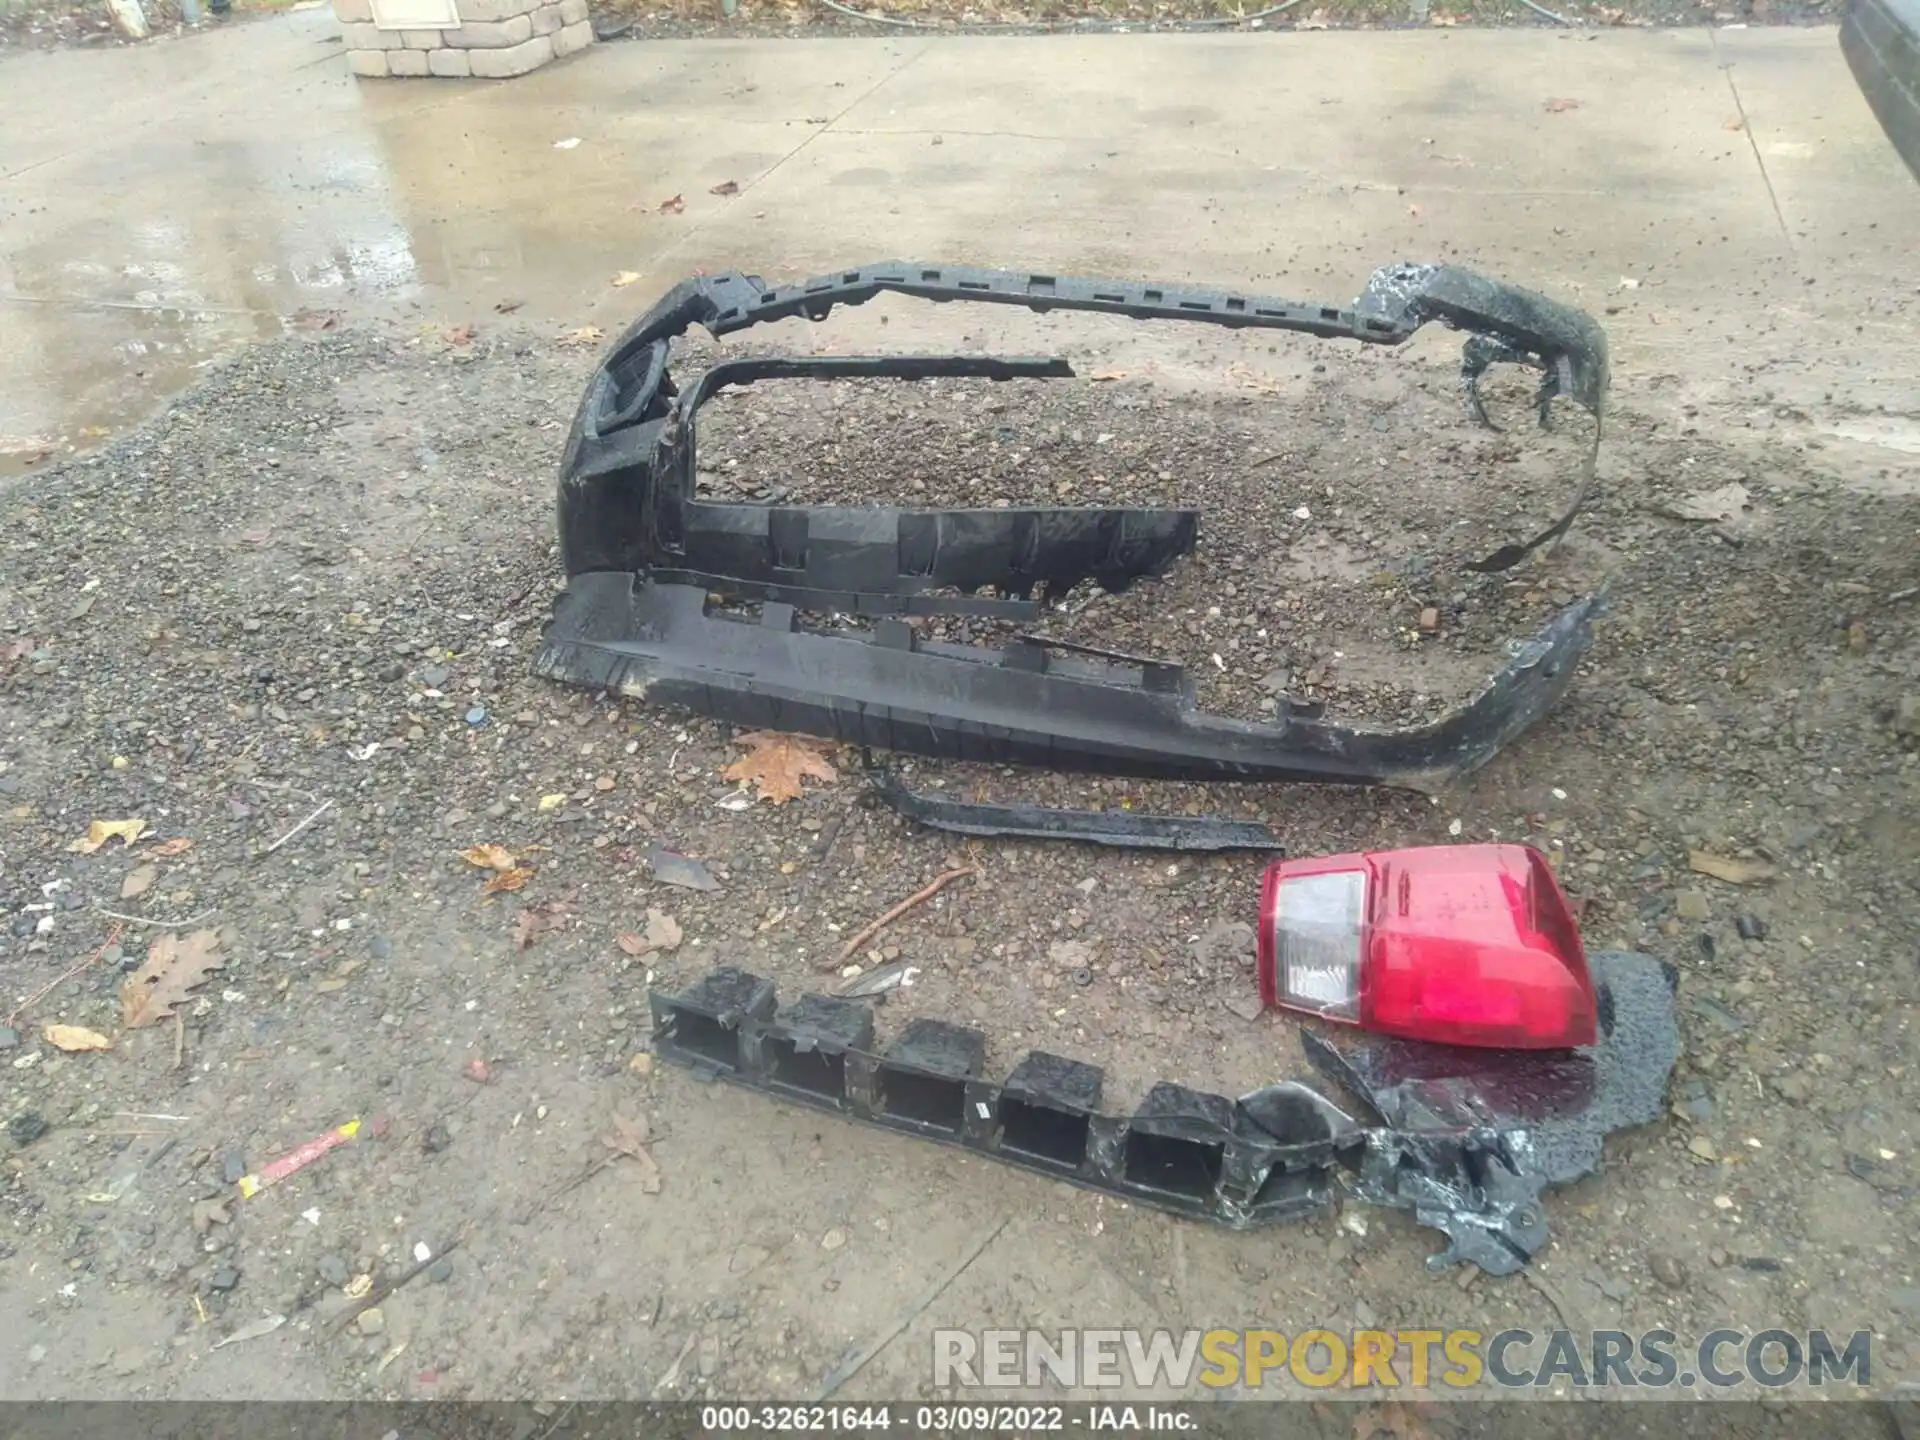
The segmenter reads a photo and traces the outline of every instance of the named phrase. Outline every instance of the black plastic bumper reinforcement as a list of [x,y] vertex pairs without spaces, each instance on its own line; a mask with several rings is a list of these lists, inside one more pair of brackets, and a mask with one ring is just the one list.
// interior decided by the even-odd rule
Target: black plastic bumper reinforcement
[[[1030,624],[1042,618],[1042,601],[1089,579],[1111,592],[1163,571],[1194,546],[1200,518],[1194,509],[1064,508],[951,509],[717,504],[696,499],[695,439],[699,406],[719,389],[775,378],[1054,378],[1074,373],[1062,359],[959,356],[754,358],[718,363],[682,392],[667,368],[672,340],[696,324],[719,336],[793,315],[823,320],[835,305],[864,303],[881,293],[1271,329],[1395,346],[1431,320],[1469,331],[1461,373],[1470,408],[1484,419],[1477,382],[1496,360],[1539,368],[1541,423],[1564,395],[1596,417],[1573,502],[1543,531],[1468,566],[1501,571],[1567,531],[1591,487],[1608,375],[1605,336],[1590,317],[1543,297],[1448,266],[1400,265],[1377,270],[1352,308],[1320,306],[1197,289],[888,262],[776,289],[736,272],[683,281],[622,336],[590,381],[567,444],[558,488],[559,530],[568,583],[535,668],[549,678],[653,699],[726,720],[926,755],[1175,778],[1303,779],[1429,787],[1482,763],[1558,700],[1587,641],[1594,600],[1580,601],[1527,643],[1469,704],[1427,727],[1381,732],[1323,723],[1315,707],[1291,707],[1271,724],[1249,724],[1197,714],[1182,667],[1029,634],[1002,648],[923,643],[904,618],[948,613]],[[801,613],[877,618],[871,633],[803,627]],[[707,602],[760,603],[758,622]]]
[[1427,1045],[1351,1032],[1328,1038],[1306,1031],[1308,1056],[1323,1073],[1349,1088],[1377,1123],[1364,1126],[1306,1084],[1273,1084],[1235,1099],[1162,1081],[1126,1116],[1104,1112],[1100,1068],[1035,1050],[997,1082],[982,1075],[987,1037],[980,1031],[926,1018],[912,1020],[884,1051],[876,1046],[874,1012],[867,1002],[812,994],[780,1006],[772,981],[738,969],[716,970],[679,995],[652,991],[653,1046],[663,1059],[781,1097],[916,1136],[970,1149],[1038,1173],[1228,1227],[1253,1227],[1322,1210],[1343,1193],[1406,1211],[1448,1237],[1448,1248],[1428,1261],[1436,1268],[1468,1260],[1497,1275],[1519,1270],[1548,1241],[1542,1190],[1597,1170],[1606,1133],[1657,1119],[1679,1047],[1672,971],[1646,956],[1605,952],[1592,957],[1603,1030],[1596,1046],[1573,1052],[1486,1051]]

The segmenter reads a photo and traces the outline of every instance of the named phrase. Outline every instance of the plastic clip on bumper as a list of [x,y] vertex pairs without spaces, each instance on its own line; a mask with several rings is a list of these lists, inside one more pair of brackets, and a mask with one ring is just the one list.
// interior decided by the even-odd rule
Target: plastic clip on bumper
[[[1559,700],[1589,639],[1596,598],[1574,604],[1514,654],[1468,703],[1427,726],[1384,731],[1327,723],[1313,706],[1289,706],[1271,723],[1253,724],[1197,713],[1184,669],[1152,658],[1113,655],[1030,634],[999,648],[922,642],[905,618],[960,613],[1026,624],[1040,619],[1041,601],[1090,579],[1111,592],[1161,572],[1193,548],[1200,518],[1192,509],[1036,508],[931,510],[717,504],[695,497],[695,442],[700,405],[719,389],[774,378],[1048,378],[1073,374],[1061,359],[972,356],[796,357],[724,361],[681,392],[667,370],[671,340],[697,323],[717,336],[793,315],[822,320],[836,304],[860,304],[882,293],[1269,329],[1395,346],[1432,320],[1471,332],[1461,371],[1469,408],[1480,415],[1478,379],[1497,360],[1539,368],[1541,422],[1565,395],[1596,417],[1574,499],[1547,529],[1470,564],[1474,570],[1504,570],[1565,533],[1590,491],[1609,370],[1604,335],[1589,317],[1543,297],[1446,266],[1397,265],[1377,271],[1354,306],[1341,308],[1174,287],[888,262],[777,289],[737,272],[688,280],[671,292],[618,341],[591,380],[567,444],[559,487],[560,538],[568,579],[535,670],[556,680],[648,698],[728,721],[924,755],[1150,777],[1381,783],[1426,790],[1481,764]],[[802,613],[873,617],[873,631],[852,633],[804,627]],[[757,622],[709,607],[709,594],[762,605]]]
[[1304,1083],[1281,1082],[1234,1099],[1162,1081],[1126,1115],[1103,1109],[1103,1073],[1098,1067],[1044,1052],[1029,1052],[1001,1082],[984,1075],[985,1034],[931,1018],[914,1019],[886,1046],[877,1041],[872,1007],[861,1000],[812,995],[781,1006],[771,981],[741,970],[719,969],[681,993],[650,992],[654,1049],[665,1061],[889,1130],[973,1151],[1042,1175],[1240,1230],[1324,1210],[1343,1192],[1404,1211],[1447,1236],[1448,1247],[1428,1261],[1437,1268],[1467,1260],[1500,1275],[1522,1268],[1549,1238],[1541,1192],[1599,1169],[1606,1133],[1658,1119],[1679,1046],[1671,972],[1650,957],[1605,952],[1593,957],[1603,1022],[1597,1044],[1574,1051],[1521,1053],[1463,1049],[1356,1033],[1307,1038],[1309,1059],[1368,1108],[1373,1124],[1362,1124]]

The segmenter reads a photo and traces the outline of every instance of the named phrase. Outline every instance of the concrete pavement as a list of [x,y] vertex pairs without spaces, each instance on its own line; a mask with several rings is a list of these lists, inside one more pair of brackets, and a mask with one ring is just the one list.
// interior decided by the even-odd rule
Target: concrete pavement
[[[1216,283],[1299,298],[1347,301],[1372,265],[1400,257],[1457,259],[1605,312],[1623,400],[1724,421],[1853,435],[1881,465],[1920,452],[1920,358],[1910,237],[1920,233],[1920,195],[1872,121],[1827,30],[1518,31],[613,43],[514,83],[357,83],[345,73],[331,17],[305,13],[139,49],[23,56],[0,62],[0,436],[46,435],[82,444],[141,414],[233,346],[274,332],[300,307],[470,322],[509,299],[535,324],[616,326],[687,270],[737,265],[779,279],[890,255]],[[995,342],[1046,327],[996,315]],[[1831,355],[1848,357],[1837,389]]]

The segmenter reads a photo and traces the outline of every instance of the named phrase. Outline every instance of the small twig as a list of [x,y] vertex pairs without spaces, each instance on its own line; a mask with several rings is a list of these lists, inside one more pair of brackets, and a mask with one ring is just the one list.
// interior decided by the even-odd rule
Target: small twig
[[244,779],[235,783],[262,789],[297,794],[309,799],[313,799],[313,792],[281,782]]
[[864,1345],[844,1356],[824,1380],[815,1398],[817,1402],[824,1402],[863,1368],[945,1292],[980,1256],[997,1238],[1006,1227],[1011,1217],[1003,1216],[961,1259],[913,1303],[901,1311],[887,1326]]
[[176,1034],[174,1064],[176,1070],[184,1067],[185,1057],[184,1015],[176,1010],[174,1017],[176,1021]]
[[534,1440],[547,1440],[578,1406],[579,1402],[570,1402],[563,1407]]
[[361,1313],[380,1304],[440,1260],[452,1254],[460,1245],[465,1237],[463,1232],[457,1235],[435,1254],[414,1264],[394,1278],[375,1287],[364,1297],[346,1310],[334,1321],[330,1333],[337,1335]]
[[99,960],[108,948],[117,942],[124,928],[116,925],[110,932],[97,950],[50,982],[19,1005],[8,1015],[6,1023],[9,1028],[14,1027],[20,1016],[59,986],[80,973]]
[[94,905],[94,912],[108,918],[128,923],[167,929],[184,929],[198,924],[217,913],[217,906],[187,919],[174,921],[155,919],[116,912]]
[[329,798],[278,840],[268,847],[266,854],[271,855],[289,841],[297,836],[334,805],[334,801]]
[[1529,1266],[1521,1268],[1520,1273],[1537,1292],[1547,1299],[1564,1326],[1570,1330],[1578,1328],[1577,1318],[1556,1288]]
[[924,887],[886,912],[861,930],[844,945],[840,957],[842,961],[847,960],[890,924],[913,908],[929,900],[947,885],[957,879],[978,874],[977,866],[963,866],[944,872]]
[[612,1165],[620,1157],[616,1154],[610,1154],[596,1159],[575,1175],[545,1196],[525,1215],[517,1223],[522,1226],[527,1225],[551,1204],[584,1184]]
[[652,1387],[651,1395],[656,1397],[677,1379],[682,1364],[693,1349],[698,1339],[698,1330],[689,1334],[669,1368]]

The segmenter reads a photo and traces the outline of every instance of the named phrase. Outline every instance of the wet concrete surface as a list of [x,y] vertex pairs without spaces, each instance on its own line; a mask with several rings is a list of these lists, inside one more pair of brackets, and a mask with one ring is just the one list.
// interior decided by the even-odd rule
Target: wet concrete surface
[[[312,11],[244,28],[105,53],[65,52],[0,61],[9,110],[0,133],[0,471],[95,443],[192,381],[212,361],[300,316],[416,316],[423,328],[479,321],[514,301],[523,320],[615,328],[686,271],[739,265],[778,280],[889,255],[1210,282],[1344,303],[1375,264],[1403,257],[1454,259],[1555,292],[1604,316],[1626,399],[1731,406],[1763,429],[1786,423],[1895,467],[1915,463],[1920,351],[1902,239],[1920,227],[1920,196],[1872,121],[1827,30],[976,38],[612,43],[515,82],[358,83],[344,72],[333,19]],[[1045,334],[1046,321],[995,314],[996,342]],[[1802,359],[1814,350],[1846,356],[1840,386]],[[1204,337],[1179,337],[1162,358],[1209,361]],[[853,343],[879,323],[864,313],[841,336]]]

